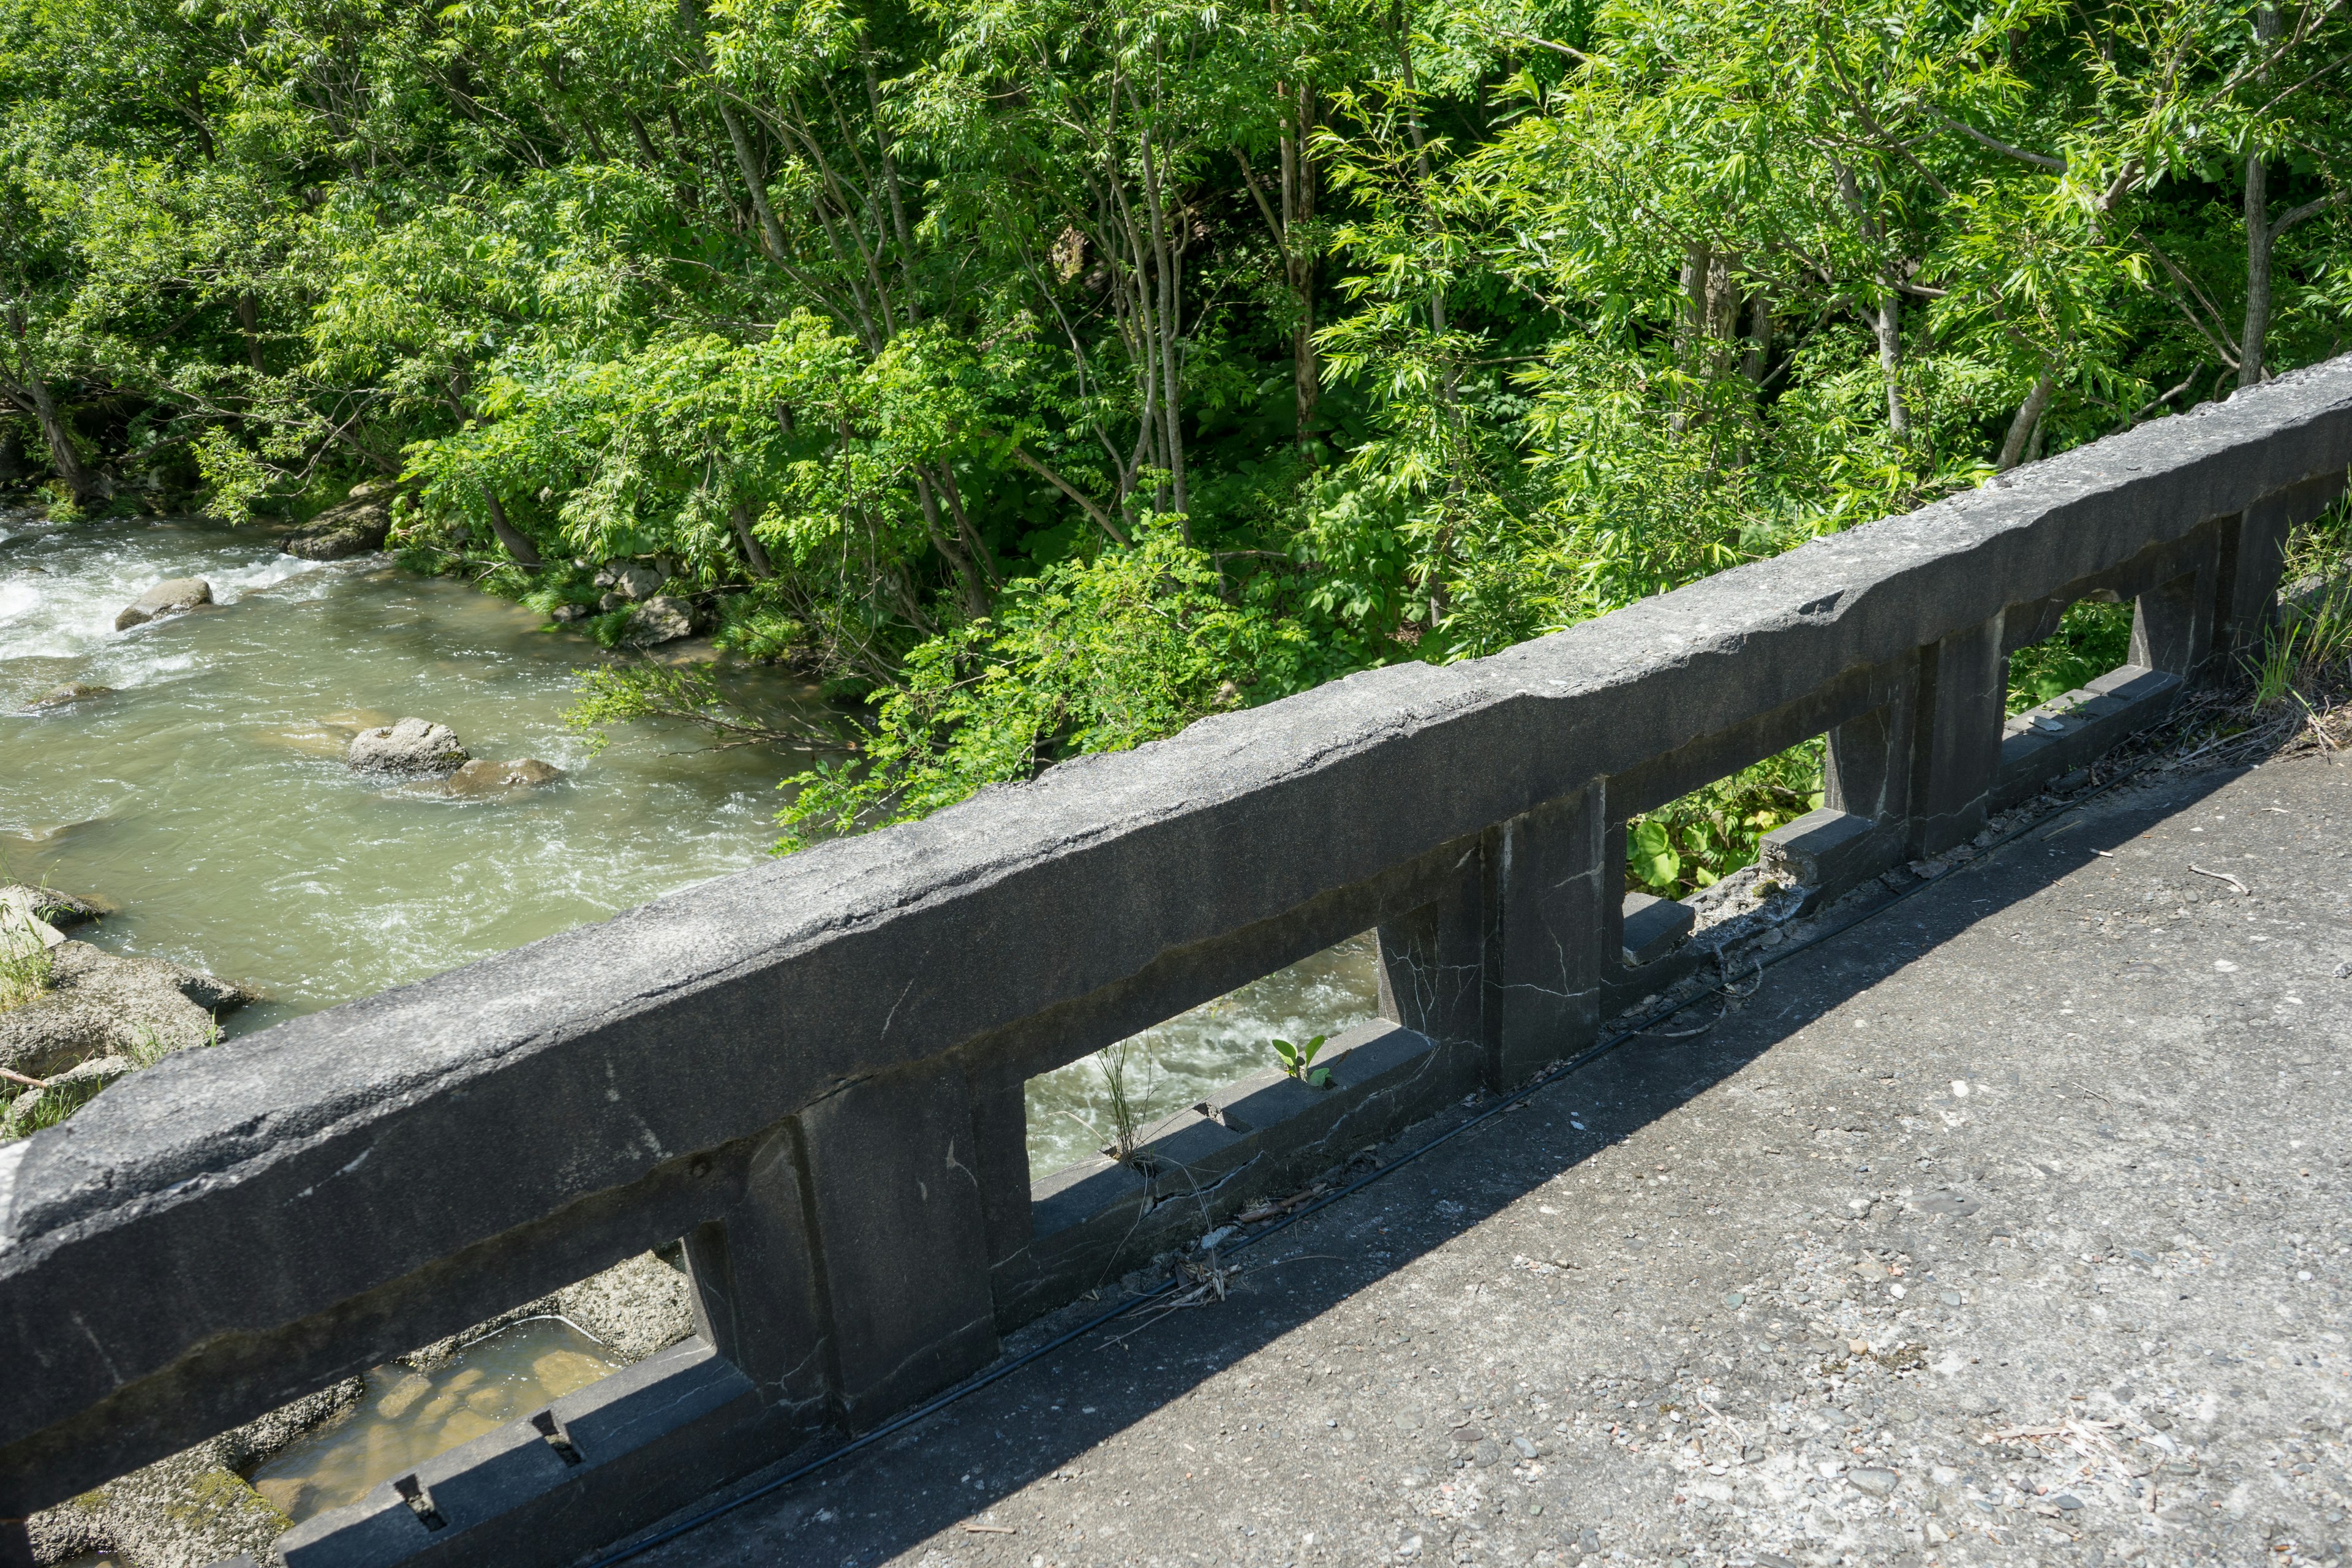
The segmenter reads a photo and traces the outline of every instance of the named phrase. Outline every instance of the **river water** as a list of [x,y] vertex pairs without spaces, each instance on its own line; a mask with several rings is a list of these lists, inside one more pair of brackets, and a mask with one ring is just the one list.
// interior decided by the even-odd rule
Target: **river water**
[[[776,782],[795,762],[761,749],[716,750],[688,725],[619,726],[599,754],[563,723],[578,671],[604,656],[580,636],[543,631],[541,616],[456,580],[404,574],[380,557],[318,564],[277,552],[266,536],[186,520],[120,520],[56,528],[0,510],[0,877],[107,899],[121,911],[80,934],[105,948],[166,958],[245,984],[268,999],[226,1021],[225,1037],[468,963],[751,864],[775,837]],[[1128,1084],[1149,1121],[1272,1061],[1270,1040],[1335,1032],[1374,1013],[1370,952],[1360,939],[1148,1032],[1129,1054]],[[541,758],[566,770],[560,783],[501,800],[461,801],[357,777],[340,760],[354,730],[412,714],[448,724],[479,758]],[[1034,1080],[1029,1100],[1033,1171],[1058,1170],[1114,1134],[1105,1073],[1090,1059]],[[203,576],[218,605],[117,633],[114,616],[159,580]],[[739,669],[725,677],[737,696],[759,707],[824,716],[813,689],[774,671]],[[68,682],[110,689],[105,695],[36,709],[44,694]]]

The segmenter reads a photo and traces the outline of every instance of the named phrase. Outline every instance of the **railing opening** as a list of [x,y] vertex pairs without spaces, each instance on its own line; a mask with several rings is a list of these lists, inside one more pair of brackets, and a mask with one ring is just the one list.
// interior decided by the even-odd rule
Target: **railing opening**
[[2009,655],[2007,712],[2013,717],[2086,689],[2091,681],[2127,662],[2133,621],[2132,605],[2084,600],[2067,607],[2055,632]]
[[1627,820],[1625,893],[1681,900],[1756,863],[1763,837],[1822,805],[1823,742],[1817,736]]
[[681,1254],[674,1247],[637,1257],[459,1335],[371,1369],[343,1398],[331,1402],[316,1423],[245,1466],[244,1478],[262,1500],[294,1523],[355,1503],[383,1482],[400,1483],[425,1462],[517,1419],[533,1418],[562,1458],[569,1438],[547,1414],[547,1405],[685,1338],[694,1327]]
[[1375,939],[1367,931],[1068,1065],[1030,1079],[1026,1088],[1029,1163],[1034,1180],[1135,1144],[1155,1125],[1255,1072],[1280,1066],[1276,1041],[1301,1050],[1318,1037],[1328,1038],[1379,1014]]
[[320,1511],[357,1502],[376,1485],[411,1473],[418,1465],[620,1369],[614,1350],[570,1321],[550,1316],[502,1328],[424,1368],[401,1361],[370,1370],[362,1396],[341,1415],[301,1436],[259,1465],[249,1479],[256,1491],[298,1524]]

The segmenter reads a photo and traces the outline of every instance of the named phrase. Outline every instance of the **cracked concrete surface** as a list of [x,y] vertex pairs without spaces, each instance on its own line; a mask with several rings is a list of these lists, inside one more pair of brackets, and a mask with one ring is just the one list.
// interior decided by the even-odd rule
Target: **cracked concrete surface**
[[[773,1494],[643,1556],[643,1564],[967,1565],[1450,1563],[1685,1564],[2345,1563],[2348,1479],[2347,1037],[2352,1036],[2352,770],[2309,758],[2228,773],[2162,773],[2059,818],[1780,965],[1711,1032],[1621,1050],[1350,1198],[1243,1252],[1229,1300],[1097,1331],[814,1479]],[[1076,1320],[1069,1312],[1017,1336],[1014,1353]],[[1381,1152],[1389,1158],[1427,1139],[1425,1123]]]

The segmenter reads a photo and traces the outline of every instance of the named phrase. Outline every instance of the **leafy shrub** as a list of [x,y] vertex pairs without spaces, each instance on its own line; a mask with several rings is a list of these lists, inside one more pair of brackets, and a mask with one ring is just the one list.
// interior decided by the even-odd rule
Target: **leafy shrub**
[[2133,614],[2130,604],[2106,604],[2084,601],[2070,606],[2054,634],[2010,656],[2007,710],[2012,715],[2054,699],[2123,664],[2128,656]]
[[1755,862],[1763,836],[1822,805],[1822,742],[1810,741],[1628,821],[1625,889],[1677,899]]
[[787,830],[776,852],[788,853],[819,838],[920,818],[966,798],[986,784],[1028,779],[1055,760],[1085,752],[1124,750],[1166,735],[1211,712],[1283,696],[1305,684],[1307,634],[1251,605],[1231,605],[1217,594],[1220,577],[1205,553],[1183,542],[1172,526],[1154,526],[1132,549],[1107,551],[1092,561],[1065,561],[1008,586],[994,613],[919,644],[908,659],[905,683],[884,695],[877,719],[858,737],[862,762],[825,762],[784,782],[797,795],[777,816]]

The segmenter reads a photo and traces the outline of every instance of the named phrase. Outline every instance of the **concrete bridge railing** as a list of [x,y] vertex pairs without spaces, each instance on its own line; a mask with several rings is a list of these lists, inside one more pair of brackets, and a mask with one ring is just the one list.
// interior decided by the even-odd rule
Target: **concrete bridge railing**
[[[1087,1289],[1129,1249],[1293,1184],[1474,1088],[1508,1086],[1591,1042],[1602,1016],[1672,975],[1687,910],[1622,896],[1625,819],[1809,737],[1827,734],[1827,805],[1767,845],[1781,870],[1827,894],[1971,837],[1986,816],[2161,713],[2217,657],[2257,640],[2273,610],[2285,531],[2338,495],[2352,452],[2352,357],[2037,464],[1975,492],[1808,545],[1479,662],[1370,672],[1121,754],[1082,758],[915,825],[814,848],[458,971],[164,1062],[0,1156],[0,1518],[17,1518],[633,1255],[684,1237],[699,1335],[295,1529],[278,1546],[288,1563],[562,1563],[831,1432],[867,1428],[992,1360],[1003,1331]],[[1385,1021],[1334,1043],[1328,1090],[1264,1075],[1163,1124],[1132,1163],[1100,1161],[1033,1184],[1024,1152],[1025,1080],[1369,928],[1378,930]],[[2005,658],[2090,597],[2137,600],[2131,662],[2032,726],[2004,717]]]

